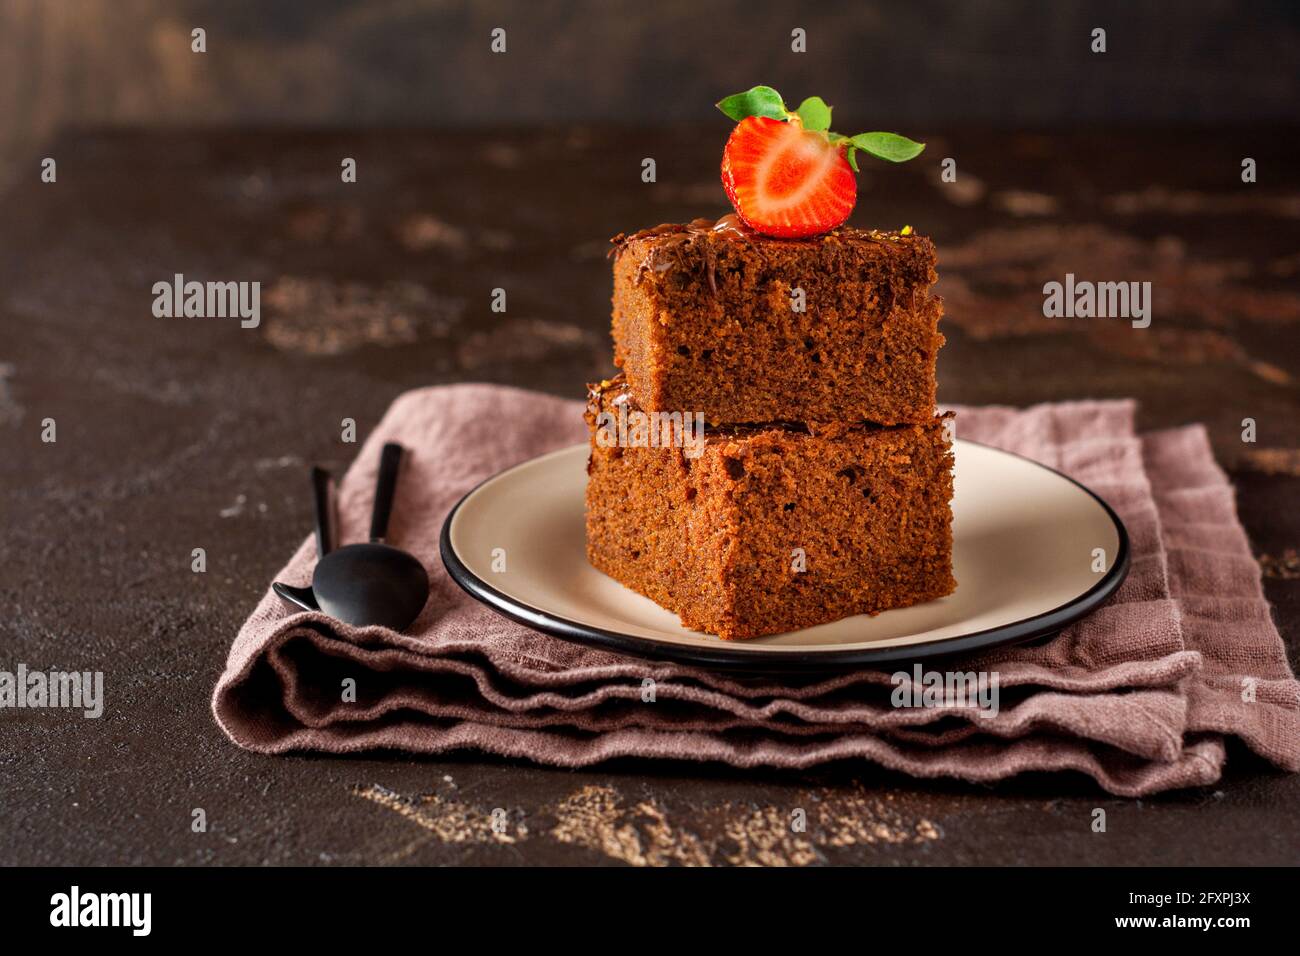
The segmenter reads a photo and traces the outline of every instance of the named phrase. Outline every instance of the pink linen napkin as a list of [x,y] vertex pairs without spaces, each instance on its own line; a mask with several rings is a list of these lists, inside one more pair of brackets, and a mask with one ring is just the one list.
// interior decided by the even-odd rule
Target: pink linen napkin
[[[805,767],[838,759],[866,759],[916,776],[991,781],[1034,770],[1080,770],[1112,793],[1131,796],[1214,782],[1221,774],[1230,735],[1282,769],[1300,770],[1300,693],[1260,588],[1259,573],[1235,513],[1232,491],[1199,427],[1136,436],[1130,402],[1077,402],[1032,408],[959,408],[958,433],[1041,461],[1087,484],[1117,509],[1131,533],[1132,571],[1114,598],[1094,614],[1044,643],[997,649],[942,668],[999,672],[1002,706],[992,719],[967,710],[892,707],[890,672],[864,669],[821,680],[740,679],[698,668],[626,657],[562,641],[503,619],[465,594],[445,573],[437,553],[440,525],[455,502],[481,479],[538,454],[586,439],[579,403],[498,386],[460,385],[411,391],[395,401],[340,484],[339,511],[345,541],[364,535],[380,446],[397,440],[411,450],[390,529],[391,538],[420,557],[431,575],[431,600],[407,634],[343,625],[319,613],[295,612],[268,591],[238,634],[212,700],[217,722],[237,745],[267,754],[299,750],[348,752],[382,747],[429,754],[471,748],[561,766],[580,766],[619,756],[720,761],[737,766]],[[315,548],[307,538],[275,580],[309,584]],[[357,701],[341,701],[344,679],[356,680]],[[655,702],[642,703],[642,681],[656,681]]]

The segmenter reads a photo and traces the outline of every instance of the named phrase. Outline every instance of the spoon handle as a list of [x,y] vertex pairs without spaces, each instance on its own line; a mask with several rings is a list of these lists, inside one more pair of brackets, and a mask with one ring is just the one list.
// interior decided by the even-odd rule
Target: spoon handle
[[382,543],[386,537],[403,450],[400,444],[388,443],[383,446],[373,507],[370,534],[370,542]]
[[328,470],[314,465],[311,470],[311,479],[313,494],[316,543],[318,560],[330,552],[333,548],[331,504],[332,476]]

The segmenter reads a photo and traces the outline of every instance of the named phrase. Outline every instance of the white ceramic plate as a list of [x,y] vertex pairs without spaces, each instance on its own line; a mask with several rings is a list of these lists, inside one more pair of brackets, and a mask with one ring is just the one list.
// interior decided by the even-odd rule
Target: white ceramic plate
[[[955,442],[954,573],[959,586],[951,596],[920,605],[745,641],[729,641],[681,627],[676,616],[591,567],[585,559],[584,502],[588,446],[576,446],[536,458],[494,476],[467,494],[449,515],[441,532],[441,555],[449,573],[467,592],[506,616],[562,638],[644,656],[733,669],[815,670],[910,660],[1043,637],[1094,610],[1112,594],[1127,573],[1130,547],[1122,522],[1102,500],[1080,484],[1038,463],[978,443]],[[493,550],[505,548],[506,572],[493,572]],[[1103,571],[1095,571],[1095,548],[1104,549]]]

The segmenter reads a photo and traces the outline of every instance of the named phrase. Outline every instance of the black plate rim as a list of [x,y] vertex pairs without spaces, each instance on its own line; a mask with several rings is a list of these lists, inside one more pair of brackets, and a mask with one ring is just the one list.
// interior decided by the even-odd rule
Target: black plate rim
[[1047,470],[1083,491],[1100,506],[1116,528],[1120,550],[1112,566],[1094,586],[1075,599],[1036,616],[1004,625],[923,644],[833,651],[792,650],[766,654],[735,650],[722,641],[717,648],[672,644],[583,624],[545,611],[508,596],[474,574],[455,553],[450,541],[450,528],[462,505],[485,485],[544,457],[568,451],[577,445],[540,455],[505,469],[481,481],[462,496],[443,521],[439,544],[440,557],[450,577],[467,593],[501,615],[533,629],[572,642],[647,659],[699,666],[725,671],[768,674],[841,671],[848,667],[915,662],[1026,642],[1049,636],[1093,612],[1108,600],[1126,578],[1130,568],[1130,539],[1125,525],[1113,508],[1102,498],[1079,481],[1033,459],[980,442],[959,439]]

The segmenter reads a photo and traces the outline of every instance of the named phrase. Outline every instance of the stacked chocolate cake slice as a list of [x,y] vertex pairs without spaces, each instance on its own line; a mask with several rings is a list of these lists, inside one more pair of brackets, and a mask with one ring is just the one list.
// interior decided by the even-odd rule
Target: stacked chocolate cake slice
[[617,378],[592,386],[587,416],[592,443],[587,494],[587,551],[593,566],[679,615],[684,626],[730,639],[752,638],[928,601],[953,592],[951,525],[952,465],[950,419],[937,415],[935,366],[942,343],[933,243],[921,235],[842,228],[804,240],[760,236],[729,215],[720,221],[663,226],[615,239],[613,317]]

